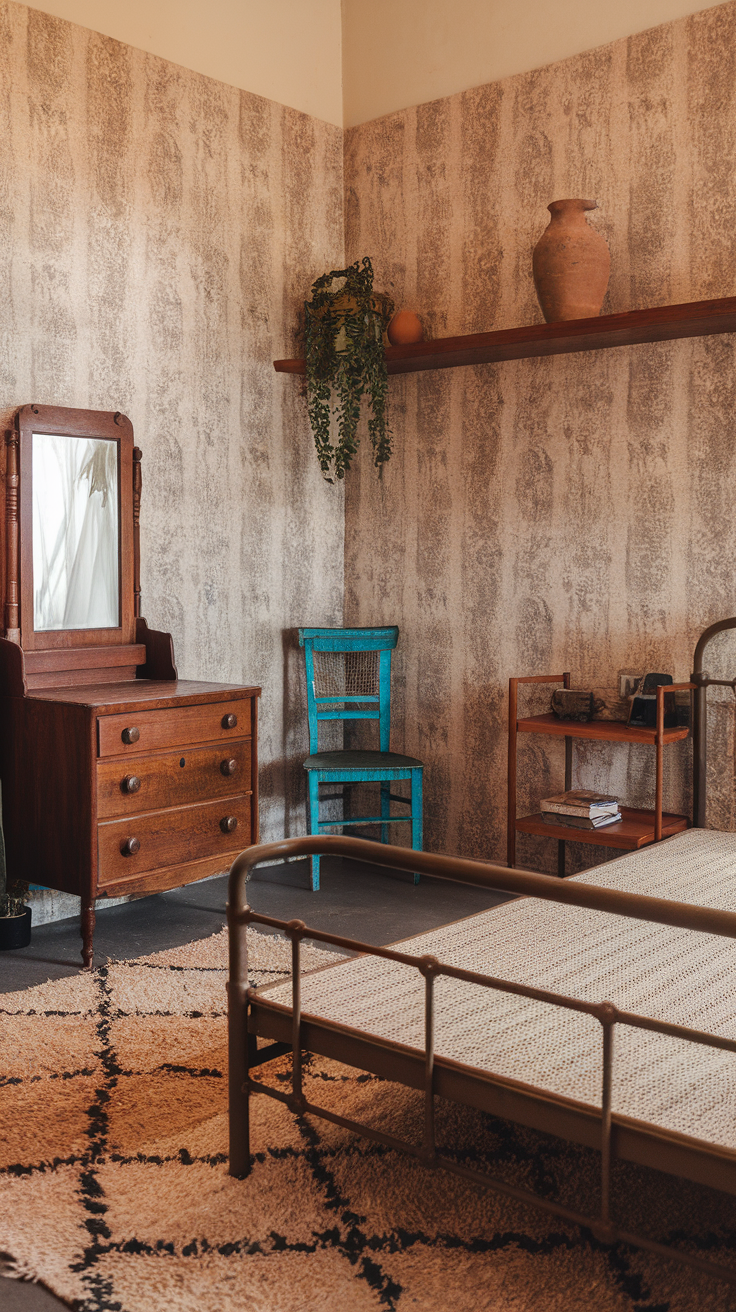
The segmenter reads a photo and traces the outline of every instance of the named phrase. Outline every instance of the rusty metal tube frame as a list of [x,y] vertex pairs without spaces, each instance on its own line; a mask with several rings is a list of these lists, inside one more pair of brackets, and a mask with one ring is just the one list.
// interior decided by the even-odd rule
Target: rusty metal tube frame
[[[599,910],[648,921],[736,938],[736,914],[582,884],[567,884],[554,877],[509,870],[503,867],[396,848],[344,837],[315,836],[248,848],[236,859],[230,871],[228,913],[230,936],[230,975],[228,983],[228,1014],[230,1057],[230,1174],[242,1178],[250,1172],[249,1095],[255,1091],[283,1102],[296,1114],[311,1114],[460,1175],[541,1208],[575,1224],[590,1228],[604,1243],[622,1241],[689,1264],[719,1279],[736,1283],[736,1272],[694,1255],[681,1252],[618,1227],[611,1218],[612,1094],[615,1025],[624,1024],[736,1053],[736,1041],[622,1011],[609,1002],[592,1003],[447,965],[430,956],[416,956],[307,928],[300,920],[285,922],[253,912],[245,900],[246,881],[255,864],[280,857],[334,854],[390,868],[420,870],[423,874]],[[456,1162],[436,1149],[434,1122],[435,979],[441,975],[596,1017],[602,1026],[601,1163],[601,1204],[599,1217],[594,1219]],[[340,1116],[306,1099],[302,1086],[300,943],[304,937],[349,951],[399,962],[419,970],[425,981],[425,1114],[422,1146],[414,1145]],[[249,922],[281,929],[292,942],[292,1088],[289,1094],[254,1080],[250,1074],[248,1015],[253,992],[248,984],[246,934]],[[258,1055],[259,1062],[283,1051],[283,1045],[274,1044]]]
[[701,635],[695,649],[691,679],[695,687],[693,721],[693,825],[705,829],[707,816],[706,781],[707,749],[707,689],[711,686],[731,687],[736,694],[736,679],[731,681],[712,679],[703,671],[704,653],[710,641],[719,633],[736,628],[736,616],[718,622],[708,627]]

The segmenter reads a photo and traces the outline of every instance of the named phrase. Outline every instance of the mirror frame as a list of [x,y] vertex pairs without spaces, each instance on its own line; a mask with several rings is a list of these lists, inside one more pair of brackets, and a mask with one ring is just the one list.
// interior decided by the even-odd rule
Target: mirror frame
[[[24,650],[46,650],[95,646],[117,646],[135,642],[134,588],[133,437],[132,423],[120,413],[90,411],[47,406],[26,405],[17,414],[17,427],[19,446],[19,564],[20,640]],[[118,447],[119,553],[120,624],[117,628],[54,630],[35,630],[33,596],[33,523],[32,448],[34,432],[115,441]]]

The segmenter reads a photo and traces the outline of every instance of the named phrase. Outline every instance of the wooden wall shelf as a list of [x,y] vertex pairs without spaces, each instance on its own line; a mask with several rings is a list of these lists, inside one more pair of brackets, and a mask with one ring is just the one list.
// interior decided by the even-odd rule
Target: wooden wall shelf
[[[414,344],[387,348],[385,354],[389,374],[396,374],[602,349],[606,348],[736,332],[736,296],[714,300],[672,305],[559,323],[534,325],[512,329],[432,340]],[[305,374],[305,360],[276,360],[273,366],[278,373]]]
[[[625,723],[614,721],[594,720],[582,723],[562,720],[552,713],[548,713],[522,719],[517,721],[517,733],[551,734],[555,736],[616,742],[656,744],[656,728],[632,727]],[[689,730],[685,725],[663,730],[662,740],[665,745],[687,738]]]
[[[599,829],[577,829],[570,827],[562,827],[545,821],[542,813],[516,819],[516,831],[554,839],[560,842],[572,841],[629,851],[639,849],[656,841],[656,812],[620,806],[621,820]],[[687,830],[688,820],[684,816],[662,813],[662,838]]]

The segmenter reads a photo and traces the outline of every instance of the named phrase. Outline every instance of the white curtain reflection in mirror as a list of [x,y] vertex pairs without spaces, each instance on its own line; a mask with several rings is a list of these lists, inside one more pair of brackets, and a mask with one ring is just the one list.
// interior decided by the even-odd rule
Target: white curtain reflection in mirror
[[74,629],[114,628],[119,626],[117,443],[100,439],[34,433],[32,467],[33,517],[34,625],[36,631]]

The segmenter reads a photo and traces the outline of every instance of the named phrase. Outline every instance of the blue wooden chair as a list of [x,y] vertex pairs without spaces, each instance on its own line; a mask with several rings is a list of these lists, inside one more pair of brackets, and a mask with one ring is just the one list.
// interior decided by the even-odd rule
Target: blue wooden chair
[[[310,749],[310,755],[303,764],[308,776],[310,832],[313,836],[330,829],[353,825],[381,824],[381,842],[388,843],[389,823],[411,822],[411,848],[422,850],[422,763],[414,758],[390,752],[390,693],[391,653],[399,638],[397,626],[376,628],[299,628],[299,644],[305,648]],[[343,796],[343,819],[320,820],[320,784],[350,785],[362,782],[380,783],[380,814],[355,817],[345,813],[345,794],[331,794],[330,800]],[[319,751],[318,733],[320,721],[378,720],[380,750],[353,750]],[[408,798],[391,792],[391,782],[408,779],[412,787]],[[319,890],[319,856],[312,857],[312,891]],[[409,807],[409,814],[391,815],[391,801],[400,802]],[[414,874],[415,885],[419,880],[419,873]]]

